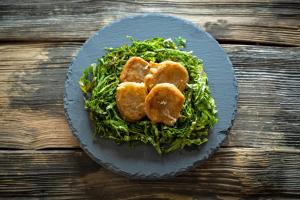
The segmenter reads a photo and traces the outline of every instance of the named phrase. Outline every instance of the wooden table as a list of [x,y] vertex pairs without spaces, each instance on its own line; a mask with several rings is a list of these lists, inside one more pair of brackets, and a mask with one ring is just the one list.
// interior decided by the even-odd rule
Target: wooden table
[[[11,199],[158,199],[237,199],[241,198],[282,199],[296,199],[300,197],[300,38],[300,1],[250,0],[231,0],[191,1],[173,0],[126,1],[56,0],[52,1],[0,0],[0,171],[0,197]],[[123,16],[145,12],[158,12],[178,16],[193,21],[217,38],[232,60],[238,81],[239,89],[238,111],[234,125],[227,139],[218,152],[202,165],[178,177],[159,181],[140,181],[124,178],[104,169],[89,158],[79,147],[66,122],[63,107],[64,80],[70,63],[84,41],[94,32],[105,25]]]

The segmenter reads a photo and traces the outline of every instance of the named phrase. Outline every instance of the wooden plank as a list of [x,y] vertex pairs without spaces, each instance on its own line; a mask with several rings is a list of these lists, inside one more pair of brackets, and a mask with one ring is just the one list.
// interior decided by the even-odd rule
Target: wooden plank
[[79,147],[71,133],[65,119],[63,108],[63,98],[64,82],[67,68],[79,46],[80,45],[79,44],[44,44],[22,45],[2,45],[0,48],[1,55],[0,72],[1,75],[0,80],[2,86],[0,90],[0,125],[1,129],[0,134],[0,147],[5,148],[21,148],[28,149],[33,148],[37,149],[42,148]]
[[[64,82],[67,69],[73,57],[80,47],[80,43],[45,43],[41,44],[30,44],[0,45],[0,108],[0,148],[32,149],[55,148],[75,148],[79,145],[72,136],[65,120],[63,108],[63,98]],[[287,148],[291,150],[299,148],[300,144],[299,134],[300,130],[300,73],[299,69],[300,59],[300,47],[290,48],[258,46],[230,45],[223,45],[234,65],[239,87],[239,96],[238,111],[235,123],[224,146],[262,147],[270,149],[275,148]]]
[[224,41],[243,42],[290,45],[300,45],[300,32],[299,28],[300,20],[300,2],[291,0],[284,1],[270,0],[258,0],[254,1],[246,0],[233,0],[229,1],[219,0],[207,1],[209,0],[191,0],[187,1],[177,0],[168,0],[164,1],[160,0],[126,1],[121,0],[115,1],[98,1],[76,0],[65,1],[63,0],[47,1],[1,0],[0,5],[0,41],[84,41],[93,33],[100,28],[109,23],[126,15],[139,14],[150,12],[157,12],[165,14],[170,14],[190,20],[202,27],[218,39]]
[[280,198],[286,197],[295,198],[300,194],[300,154],[299,150],[293,152],[279,151],[275,150],[269,151],[259,148],[222,148],[215,155],[202,165],[191,171],[185,173],[176,178],[154,181],[143,181],[131,180],[112,173],[102,168],[94,162],[84,153],[80,151],[63,150],[57,151],[33,151],[29,150],[13,151],[0,151],[0,197],[27,197],[65,199],[84,199],[88,198],[105,199],[199,199],[205,195],[213,199],[228,199],[228,196],[250,197],[254,198],[261,195],[268,195]]
[[236,74],[238,80],[239,92],[238,110],[236,120],[228,139],[226,145],[236,145],[256,147],[266,146],[275,148],[280,147],[287,147],[300,148],[300,141],[297,135],[300,131],[300,73],[299,68],[300,64],[299,53],[300,48],[280,48],[249,46],[236,46],[232,49],[231,46],[225,46],[225,49],[229,55],[233,63]]

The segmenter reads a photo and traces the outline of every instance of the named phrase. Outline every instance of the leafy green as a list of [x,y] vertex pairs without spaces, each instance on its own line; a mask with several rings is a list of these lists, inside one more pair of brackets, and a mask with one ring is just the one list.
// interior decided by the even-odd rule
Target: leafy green
[[175,37],[175,42],[176,46],[180,48],[184,48],[186,43],[186,39],[181,37],[177,37],[176,39]]
[[[214,100],[211,95],[207,82],[207,76],[203,69],[203,62],[190,52],[179,50],[184,47],[186,42],[184,38],[178,37],[174,43],[171,39],[155,38],[143,41],[139,41],[129,37],[132,43],[130,46],[126,44],[117,48],[106,48],[107,54],[98,59],[96,64],[90,65],[84,72],[79,82],[81,88],[85,96],[85,106],[88,111],[93,122],[95,135],[105,138],[112,139],[118,143],[128,143],[133,144],[140,143],[151,144],[156,150],[160,154],[169,152],[189,146],[199,145],[207,141],[208,129],[214,125],[217,121],[215,115],[217,111]],[[185,66],[189,73],[189,81],[187,89],[184,91],[185,101],[180,117],[174,126],[170,127],[163,124],[154,124],[147,118],[135,123],[128,123],[121,118],[118,112],[115,99],[116,89],[119,83],[119,77],[122,69],[128,59],[133,56],[139,56],[146,60],[158,63],[167,60],[178,62]]]

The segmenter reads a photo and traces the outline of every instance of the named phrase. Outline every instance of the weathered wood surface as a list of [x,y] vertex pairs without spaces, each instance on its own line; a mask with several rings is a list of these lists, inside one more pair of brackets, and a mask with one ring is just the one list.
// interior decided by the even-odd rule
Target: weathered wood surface
[[[0,4],[0,192],[0,199],[161,199],[293,199],[299,199],[300,192],[300,47],[291,47],[300,45],[300,2],[291,0],[284,1],[274,0],[227,0],[194,0],[184,1],[180,0],[128,1],[56,0],[52,1],[2,0]],[[104,169],[91,160],[79,147],[78,143],[72,135],[64,117],[63,106],[63,90],[67,68],[84,40],[97,30],[110,22],[130,14],[138,14],[146,12],[159,12],[185,18],[194,22],[216,37],[222,44],[233,63],[239,86],[239,97],[237,118],[228,138],[217,153],[201,166],[176,178],[157,181],[141,181],[131,180],[114,174]],[[260,46],[255,44],[274,45],[272,46]]]
[[95,31],[107,24],[126,15],[135,14],[139,14],[147,12],[157,12],[179,16],[192,21],[201,26],[218,39],[222,41],[259,43],[270,44],[293,45],[300,46],[300,32],[299,28],[300,20],[300,2],[292,0],[279,1],[277,0],[234,0],[230,1],[218,0],[191,0],[187,1],[177,0],[170,0],[164,1],[158,0],[128,1],[119,0],[115,1],[69,0],[71,1],[57,0],[52,1],[6,0],[0,1],[0,41],[82,41],[89,37]]
[[299,150],[292,152],[278,150],[267,151],[263,149],[243,148],[224,148],[219,151],[203,165],[178,177],[174,178],[156,181],[143,181],[131,180],[114,174],[102,168],[91,160],[86,154],[80,151],[61,150],[59,151],[33,151],[29,150],[17,151],[0,151],[0,196],[5,197],[30,197],[56,199],[84,199],[88,198],[101,199],[201,199],[205,197],[211,199],[231,199],[235,196],[256,198],[257,196],[266,195],[280,199],[287,198],[296,198],[300,193],[300,164]]
[[[25,149],[60,148],[72,148],[79,146],[71,134],[66,122],[63,109],[63,100],[64,82],[67,69],[73,57],[80,47],[80,43],[41,43],[37,44],[0,45],[0,80],[1,84],[0,91],[0,105],[1,109],[0,116],[0,148]],[[300,147],[300,122],[300,48],[296,47],[290,48],[241,45],[223,45],[233,63],[239,86],[239,100],[236,120],[228,139],[223,146],[238,147],[252,147],[296,149]]]

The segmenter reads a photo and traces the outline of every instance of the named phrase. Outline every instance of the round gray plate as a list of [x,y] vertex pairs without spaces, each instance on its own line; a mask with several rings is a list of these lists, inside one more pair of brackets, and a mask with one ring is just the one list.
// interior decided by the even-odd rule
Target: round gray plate
[[[107,26],[97,32],[85,42],[70,67],[67,76],[65,84],[65,92],[64,103],[66,115],[69,124],[75,137],[79,140],[81,146],[88,155],[98,163],[106,168],[114,171],[119,174],[125,175],[134,178],[152,179],[168,177],[178,174],[193,167],[209,157],[220,145],[226,137],[228,131],[232,125],[235,115],[237,103],[237,85],[231,62],[217,41],[208,34],[190,22],[170,16],[155,14],[145,14],[122,19]],[[174,38],[180,36],[187,39],[187,46],[184,50],[191,51],[204,61],[205,70],[207,74],[211,91],[217,105],[219,122],[211,129],[208,138],[208,142],[194,150],[179,150],[167,155],[158,155],[152,146],[148,145],[139,145],[134,148],[132,148],[127,145],[117,145],[112,140],[101,139],[97,142],[93,141],[92,132],[92,124],[88,117],[88,113],[84,108],[84,99],[78,83],[79,79],[85,68],[96,61],[96,59],[104,55],[106,47],[118,47],[126,43],[131,44],[125,36],[132,36],[136,39],[143,40],[155,37]]]

